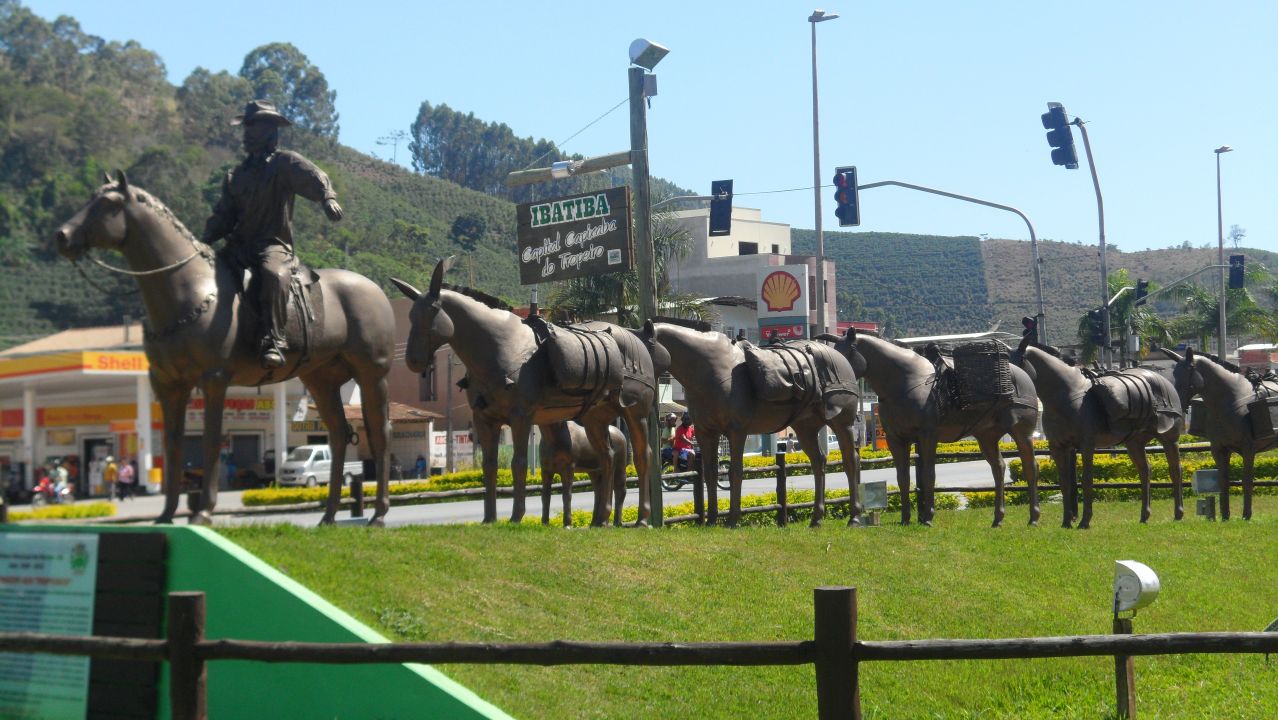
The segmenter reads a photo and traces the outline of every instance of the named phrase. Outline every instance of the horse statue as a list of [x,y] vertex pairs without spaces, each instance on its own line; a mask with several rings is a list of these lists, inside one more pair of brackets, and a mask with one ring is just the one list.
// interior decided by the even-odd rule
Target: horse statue
[[1000,526],[1005,516],[1004,478],[1007,470],[998,442],[1005,435],[1010,435],[1015,442],[1028,484],[1029,524],[1036,525],[1040,517],[1037,486],[1038,478],[1032,439],[1038,420],[1038,397],[1031,379],[1017,367],[1010,367],[1011,393],[1006,395],[982,394],[963,404],[946,392],[943,376],[936,364],[908,347],[852,328],[841,338],[823,335],[848,359],[857,375],[866,379],[879,398],[879,416],[885,430],[902,498],[901,524],[911,523],[910,482],[910,445],[917,447],[917,485],[918,521],[927,526],[933,523],[937,444],[941,442],[953,442],[968,436],[974,436],[991,471],[996,494],[993,527]]
[[[1076,518],[1080,529],[1089,528],[1092,515],[1093,489],[1093,456],[1096,448],[1123,445],[1139,474],[1142,490],[1140,521],[1146,523],[1151,515],[1150,496],[1150,470],[1145,448],[1150,439],[1159,439],[1165,451],[1174,487],[1174,513],[1176,521],[1183,518],[1182,480],[1177,443],[1185,425],[1176,388],[1163,376],[1145,368],[1131,368],[1101,375],[1087,373],[1066,363],[1055,348],[1037,344],[1028,331],[1011,358],[1032,377],[1044,408],[1043,425],[1052,458],[1058,468],[1064,503],[1062,527],[1069,528]],[[1076,459],[1082,453],[1083,515],[1078,517],[1078,483]]]
[[[452,256],[436,264],[427,293],[401,280],[392,281],[413,302],[405,360],[411,370],[421,373],[432,366],[437,349],[449,344],[468,370],[463,386],[474,415],[475,436],[483,451],[484,523],[496,522],[497,447],[501,425],[510,425],[514,444],[512,466],[514,498],[511,522],[521,521],[525,511],[528,441],[532,425],[539,425],[545,434],[551,424],[577,419],[583,424],[590,444],[599,458],[602,476],[611,478],[612,462],[624,462],[624,458],[614,458],[607,426],[621,416],[630,431],[638,476],[646,479],[650,453],[646,422],[656,403],[656,372],[652,353],[636,332],[598,321],[565,327],[550,327],[539,319],[524,321],[499,300],[472,289],[444,285],[443,278],[453,262]],[[639,482],[639,526],[650,524],[650,490],[646,482]],[[609,503],[597,499],[592,525],[604,525],[610,512]],[[539,337],[547,332],[558,333],[559,337]],[[577,349],[576,364],[569,355]]]
[[[603,476],[599,457],[590,444],[584,427],[576,421],[552,424],[541,436],[540,449],[542,487],[542,525],[549,525],[551,485],[555,475],[559,476],[562,487],[563,527],[572,527],[571,496],[576,469],[586,471],[590,477],[595,498],[594,513],[606,515],[609,506],[613,509],[613,525],[621,526],[622,510],[626,493],[626,461],[627,445],[625,437],[617,427],[609,426],[609,441],[613,456],[610,477]],[[609,491],[613,494],[614,505],[608,506],[607,500]]]
[[1251,379],[1241,373],[1236,366],[1229,365],[1212,356],[1194,352],[1191,347],[1183,356],[1165,349],[1163,354],[1177,362],[1173,371],[1173,381],[1180,398],[1182,410],[1187,410],[1191,399],[1201,394],[1206,414],[1205,434],[1210,442],[1211,452],[1221,479],[1220,507],[1222,519],[1230,519],[1229,479],[1231,454],[1237,453],[1242,457],[1243,519],[1251,520],[1255,454],[1278,447],[1278,436],[1273,433],[1254,433],[1248,404],[1278,395],[1278,383],[1270,379]]
[[120,251],[131,270],[115,269],[136,278],[149,321],[143,344],[150,364],[150,381],[164,416],[165,505],[156,523],[171,524],[178,505],[183,467],[182,445],[187,403],[195,386],[205,395],[203,457],[213,465],[204,471],[199,507],[192,507],[192,523],[209,524],[217,499],[224,400],[229,386],[260,386],[299,377],[311,395],[328,432],[332,464],[326,510],[320,524],[333,524],[339,506],[346,448],[351,432],[343,411],[340,387],[353,378],[361,388],[364,425],[377,470],[377,499],[371,525],[381,526],[388,510],[387,439],[389,432],[388,374],[394,351],[394,318],[386,294],[366,277],[343,270],[319,270],[308,299],[294,295],[287,328],[290,348],[283,369],[263,370],[259,357],[258,317],[252,302],[245,301],[241,277],[205,244],[197,240],[156,197],[130,184],[122,171],[115,182],[109,179],[76,214],[55,232],[54,243],[60,253],[74,261],[93,247]]
[[[848,525],[859,525],[861,508],[858,496],[859,455],[853,434],[859,400],[856,377],[846,360],[823,343],[812,341],[786,342],[782,351],[799,371],[774,378],[793,385],[795,392],[772,394],[758,376],[759,364],[747,356],[769,352],[768,346],[756,348],[745,341],[731,341],[725,334],[709,331],[710,326],[703,322],[656,317],[644,329],[670,358],[670,372],[683,386],[696,427],[698,443],[704,451],[714,453],[722,437],[728,438],[729,452],[730,507],[727,525],[734,528],[740,521],[744,444],[748,434],[775,433],[793,426],[800,446],[811,459],[816,491],[811,526],[819,526],[825,515],[825,458],[818,447],[818,435],[827,424],[839,439],[849,480],[851,517]],[[718,508],[716,493],[717,462],[702,460],[701,471],[708,493],[709,521],[717,522]]]

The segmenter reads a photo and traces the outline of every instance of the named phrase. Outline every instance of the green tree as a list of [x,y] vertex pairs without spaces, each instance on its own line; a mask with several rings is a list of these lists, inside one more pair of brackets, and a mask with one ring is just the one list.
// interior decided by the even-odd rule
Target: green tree
[[452,224],[449,235],[450,240],[466,253],[473,253],[477,245],[488,232],[487,222],[483,215],[477,212],[468,212],[457,216]]
[[176,96],[184,136],[187,141],[199,144],[225,148],[234,152],[239,149],[241,133],[238,128],[230,124],[230,119],[243,111],[245,104],[253,98],[253,88],[247,79],[222,71],[215,74],[202,67],[196,67],[177,91]]
[[[1219,291],[1195,284],[1185,285],[1179,294],[1182,305],[1182,313],[1172,320],[1172,327],[1178,337],[1196,339],[1202,349],[1213,347],[1212,339],[1218,337],[1219,323]],[[1258,304],[1246,287],[1226,290],[1226,329],[1237,336],[1257,335],[1273,338],[1274,326],[1272,315]]]
[[320,137],[335,140],[339,131],[338,114],[335,108],[336,92],[329,89],[325,76],[299,49],[289,43],[271,43],[249,51],[238,74],[250,83],[254,97],[273,101],[277,107],[298,129]]

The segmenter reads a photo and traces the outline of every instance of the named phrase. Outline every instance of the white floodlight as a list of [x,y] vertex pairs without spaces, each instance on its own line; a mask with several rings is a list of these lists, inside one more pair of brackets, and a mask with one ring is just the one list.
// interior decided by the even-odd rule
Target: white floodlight
[[632,42],[629,49],[629,56],[632,63],[651,71],[669,52],[668,48],[654,42],[640,38]]
[[1160,590],[1160,581],[1152,569],[1136,560],[1116,561],[1114,584],[1114,613],[1133,611],[1149,605],[1157,598]]

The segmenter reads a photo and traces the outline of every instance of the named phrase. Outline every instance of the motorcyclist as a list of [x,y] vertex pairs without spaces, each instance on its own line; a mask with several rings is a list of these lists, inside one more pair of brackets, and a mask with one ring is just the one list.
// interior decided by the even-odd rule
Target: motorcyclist
[[695,430],[689,413],[684,412],[680,425],[675,429],[673,439],[673,449],[677,459],[677,467],[681,470],[687,469],[694,454]]

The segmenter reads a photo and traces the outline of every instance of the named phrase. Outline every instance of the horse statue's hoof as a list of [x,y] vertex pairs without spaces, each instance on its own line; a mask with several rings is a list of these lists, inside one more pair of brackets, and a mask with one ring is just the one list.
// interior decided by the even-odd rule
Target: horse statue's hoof
[[213,525],[212,516],[210,512],[206,510],[203,510],[190,516],[189,524],[199,526],[210,527]]
[[380,516],[376,516],[368,520],[367,527],[376,528],[385,528],[385,522],[384,517]]
[[320,527],[333,525],[336,523],[334,515],[324,515],[320,520],[318,525]]
[[173,525],[173,515],[163,515],[156,518],[155,523],[157,525]]

